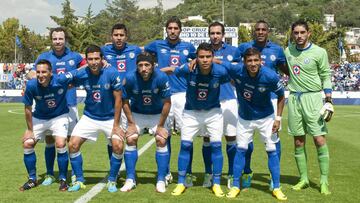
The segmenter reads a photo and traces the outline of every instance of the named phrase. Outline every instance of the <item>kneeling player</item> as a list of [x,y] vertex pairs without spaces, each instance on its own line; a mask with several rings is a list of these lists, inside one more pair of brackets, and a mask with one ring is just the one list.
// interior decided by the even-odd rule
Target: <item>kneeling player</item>
[[137,71],[133,73],[129,73],[125,78],[123,90],[123,106],[124,112],[127,118],[128,125],[126,135],[125,163],[127,176],[125,184],[120,190],[124,192],[130,191],[136,186],[135,177],[135,169],[138,156],[137,151],[137,142],[139,135],[143,133],[143,128],[149,128],[150,133],[154,133],[157,147],[156,154],[157,168],[158,174],[156,187],[156,191],[162,193],[166,192],[166,182],[165,178],[169,161],[169,151],[166,142],[169,136],[166,121],[171,106],[169,81],[167,75],[159,70],[154,69],[154,58],[148,53],[141,53],[137,58]]

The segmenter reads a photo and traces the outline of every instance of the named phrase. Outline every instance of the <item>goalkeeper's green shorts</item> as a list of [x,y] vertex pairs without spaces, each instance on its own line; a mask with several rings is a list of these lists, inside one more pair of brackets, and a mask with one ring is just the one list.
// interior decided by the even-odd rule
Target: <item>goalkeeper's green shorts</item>
[[288,131],[289,135],[296,136],[301,136],[307,134],[314,136],[324,135],[328,133],[326,123],[323,118],[320,114],[320,110],[323,106],[322,93],[320,92],[307,92],[305,93],[290,93],[288,99]]

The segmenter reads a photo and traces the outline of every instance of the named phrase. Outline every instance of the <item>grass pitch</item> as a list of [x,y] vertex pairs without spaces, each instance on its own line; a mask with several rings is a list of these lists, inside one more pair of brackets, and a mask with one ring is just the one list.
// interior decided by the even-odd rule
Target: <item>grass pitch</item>
[[[281,183],[283,192],[287,195],[289,202],[360,202],[360,162],[359,158],[360,150],[360,106],[335,106],[336,111],[332,121],[328,125],[329,130],[328,141],[330,153],[330,174],[329,181],[332,194],[328,196],[324,196],[319,193],[319,168],[317,160],[315,147],[311,138],[307,139],[308,169],[311,187],[301,191],[292,191],[290,187],[298,181],[298,174],[293,154],[293,138],[287,135],[287,114],[285,109],[283,120],[283,130],[281,134],[282,151],[281,164]],[[87,188],[74,193],[58,192],[58,183],[47,187],[40,186],[25,192],[19,192],[18,188],[27,180],[27,174],[23,162],[23,151],[21,145],[21,138],[26,126],[23,113],[23,104],[17,104],[1,103],[0,108],[1,131],[0,140],[1,145],[0,166],[1,175],[0,182],[0,202],[73,202],[86,193],[106,176],[109,168],[109,164],[104,136],[100,136],[96,143],[85,143],[81,149],[84,160],[84,172]],[[195,186],[187,189],[183,195],[175,197],[170,194],[175,187],[174,183],[169,186],[166,194],[159,194],[155,192],[156,163],[155,158],[155,145],[153,145],[139,157],[137,168],[137,187],[134,191],[127,193],[118,192],[114,194],[109,194],[105,188],[90,201],[93,202],[208,202],[226,202],[235,201],[258,202],[276,202],[268,190],[269,174],[267,166],[267,158],[263,144],[257,135],[254,141],[254,150],[252,162],[252,168],[254,172],[253,183],[251,189],[247,191],[242,191],[236,199],[216,198],[210,190],[202,187],[204,169],[201,152],[202,139],[198,138],[194,140],[194,151],[193,172],[196,177]],[[37,173],[40,183],[43,179],[45,174],[44,144],[39,143],[36,147],[37,163]],[[172,137],[172,147],[171,170],[175,180],[177,180],[177,159],[180,143],[180,136]],[[226,192],[227,157],[224,152],[224,164],[222,184],[224,192]],[[152,138],[146,135],[139,138],[139,149]],[[126,172],[122,172],[118,187],[123,185]],[[57,167],[55,163],[55,170],[57,173]]]

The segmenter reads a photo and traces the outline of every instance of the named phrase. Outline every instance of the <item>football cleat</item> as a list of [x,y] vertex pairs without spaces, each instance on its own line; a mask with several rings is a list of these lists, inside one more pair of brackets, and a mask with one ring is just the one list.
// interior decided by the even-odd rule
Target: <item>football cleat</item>
[[292,189],[298,191],[306,188],[309,187],[309,182],[304,180],[299,180],[301,181],[296,184],[297,185],[292,186]]
[[320,186],[320,190],[321,194],[328,195],[332,194],[331,193],[329,190],[328,185],[327,183],[322,183]]
[[188,187],[192,187],[193,185],[193,178],[192,174],[188,174],[190,173],[186,174],[186,176],[184,186],[188,188]]
[[240,192],[240,189],[237,187],[234,187],[230,188],[230,190],[226,195],[227,198],[233,198],[237,197]]
[[212,174],[205,173],[204,177],[203,186],[203,187],[210,188],[212,185]]
[[275,188],[274,190],[273,188],[272,194],[275,198],[276,197],[277,200],[281,200],[282,201],[287,200],[287,196],[282,192],[280,188]]
[[173,190],[171,194],[174,196],[178,196],[180,195],[185,191],[186,187],[185,188],[184,184],[177,184],[175,189]]
[[172,183],[173,179],[173,177],[171,173],[169,172],[165,177],[165,182],[166,186],[167,186]]
[[158,181],[156,185],[156,191],[160,193],[165,193],[166,191],[166,185],[164,181]]
[[69,192],[76,192],[80,190],[81,189],[85,189],[86,187],[84,183],[79,181],[76,181],[75,183],[71,185],[68,189]]
[[231,189],[233,186],[233,175],[229,175],[227,181],[227,185],[228,189]]
[[129,192],[135,188],[136,188],[136,182],[132,179],[126,179],[125,183],[121,189],[119,190],[122,192]]
[[212,186],[212,190],[216,197],[223,197],[225,196],[222,190],[220,185],[219,184],[215,184]]
[[112,193],[117,192],[116,182],[114,181],[108,181],[107,186],[108,192]]
[[59,191],[67,191],[68,187],[67,182],[66,184],[66,180],[60,180],[59,183],[60,184],[59,187]]
[[71,182],[73,185],[76,181],[76,175],[72,175],[71,178]]
[[242,187],[243,189],[248,188],[250,188],[251,184],[251,180],[252,180],[253,173],[249,173],[251,174],[243,174],[241,180],[242,178]]
[[34,181],[33,179],[29,179],[24,185],[19,188],[20,191],[23,191],[31,189],[37,186],[38,184],[36,180]]
[[42,185],[47,186],[51,185],[55,180],[56,180],[54,176],[50,175],[46,175],[45,178],[45,179],[42,183]]

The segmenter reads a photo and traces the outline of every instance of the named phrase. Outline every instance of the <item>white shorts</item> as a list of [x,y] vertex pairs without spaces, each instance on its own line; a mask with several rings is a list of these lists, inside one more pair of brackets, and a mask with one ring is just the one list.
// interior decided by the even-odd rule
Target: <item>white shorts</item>
[[69,121],[69,117],[68,113],[67,113],[48,120],[40,119],[38,119],[34,117],[32,117],[33,125],[33,131],[35,139],[41,142],[43,142],[46,135],[50,135],[55,136],[66,138],[68,134]]
[[95,120],[90,118],[85,115],[84,114],[76,125],[73,131],[71,136],[77,136],[88,140],[95,141],[96,141],[98,136],[100,132],[104,132],[106,139],[111,139],[111,134],[113,126],[114,120],[114,119],[107,120],[103,121]]
[[180,130],[182,126],[183,120],[182,116],[184,109],[186,101],[186,92],[178,92],[180,93],[176,93],[171,96],[171,106],[170,111],[168,117],[170,128],[173,127],[174,123],[174,119],[175,121],[176,130]]
[[237,143],[237,147],[244,149],[248,149],[248,144],[253,138],[254,133],[256,129],[259,130],[259,133],[263,142],[265,143],[266,147],[266,151],[275,151],[276,149],[276,145],[275,147],[276,140],[272,139],[272,128],[274,121],[275,117],[274,114],[271,115],[262,119],[254,120],[243,120],[243,119],[239,117],[239,121],[237,127],[237,135],[236,139]]
[[215,108],[205,111],[206,110],[201,111],[195,110],[184,110],[183,115],[183,125],[181,129],[181,140],[189,141],[193,141],[193,138],[197,135],[204,132],[209,137],[211,142],[221,142],[223,131],[223,118],[222,113],[220,108]]
[[68,106],[69,110],[69,124],[68,135],[71,135],[74,128],[79,120],[79,116],[77,106]]
[[[132,113],[133,118],[135,122],[136,127],[138,131],[139,135],[141,135],[144,133],[144,129],[147,128],[149,129],[149,133],[154,135],[156,131],[157,125],[159,121],[161,114],[146,114]],[[167,121],[166,119],[164,126],[167,130],[169,130]]]
[[224,124],[224,130],[223,128],[224,135],[229,136],[236,136],[236,131],[238,119],[238,104],[236,99],[232,99],[228,100],[224,100],[220,102],[223,116]]

